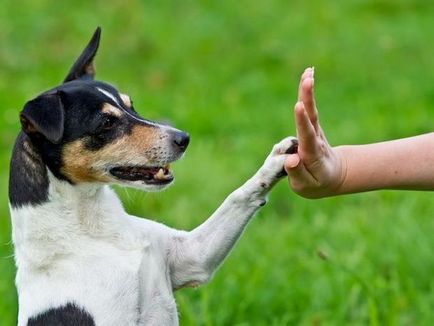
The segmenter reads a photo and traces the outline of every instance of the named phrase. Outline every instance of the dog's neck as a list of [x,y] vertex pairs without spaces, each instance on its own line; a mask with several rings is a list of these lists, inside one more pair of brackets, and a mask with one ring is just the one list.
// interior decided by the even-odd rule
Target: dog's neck
[[52,237],[57,242],[59,237],[66,236],[98,233],[103,234],[111,232],[108,219],[112,219],[124,213],[122,205],[114,192],[107,186],[92,183],[87,184],[73,185],[66,181],[58,179],[52,174],[43,161],[37,148],[25,134],[21,133],[17,139],[12,157],[10,169],[9,194],[13,228],[13,238],[16,245],[31,238],[41,237],[47,240]]

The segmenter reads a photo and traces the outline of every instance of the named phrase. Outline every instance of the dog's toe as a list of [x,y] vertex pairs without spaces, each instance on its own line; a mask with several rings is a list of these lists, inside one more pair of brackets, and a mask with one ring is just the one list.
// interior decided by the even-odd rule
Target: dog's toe
[[273,153],[278,155],[281,154],[292,154],[297,153],[298,146],[298,142],[297,138],[293,137],[287,137],[273,147]]

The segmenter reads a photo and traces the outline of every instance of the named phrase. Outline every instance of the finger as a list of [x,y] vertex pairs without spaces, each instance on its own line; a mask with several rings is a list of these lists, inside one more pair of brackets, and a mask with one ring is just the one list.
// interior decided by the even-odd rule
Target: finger
[[304,80],[309,77],[313,77],[312,76],[313,71],[311,67],[307,68],[306,68],[301,75],[300,80],[300,82],[298,86],[298,100],[301,101],[301,85],[302,85]]
[[294,154],[288,155],[288,156],[285,161],[285,170],[290,169],[296,168],[299,164],[300,162],[300,158],[298,154],[296,153]]
[[302,85],[304,80],[309,77],[313,77],[313,68],[309,67],[310,68],[306,68],[302,74],[300,80],[298,92],[298,101],[302,101]]
[[305,154],[309,156],[309,160],[317,156],[317,135],[305,109],[303,102],[297,102],[294,110],[295,118],[297,133],[297,137],[299,141],[299,150]]
[[[288,176],[288,179],[290,186],[295,192],[300,193],[305,189],[314,186],[317,182],[315,179],[306,168],[300,158],[296,159],[297,154],[293,154],[288,157],[285,162],[284,168]],[[297,161],[299,162],[294,166],[294,163]]]
[[312,77],[308,77],[303,80],[301,87],[301,100],[304,104],[309,117],[316,131],[318,131],[319,127],[318,117],[318,113],[315,102],[314,95],[314,80]]

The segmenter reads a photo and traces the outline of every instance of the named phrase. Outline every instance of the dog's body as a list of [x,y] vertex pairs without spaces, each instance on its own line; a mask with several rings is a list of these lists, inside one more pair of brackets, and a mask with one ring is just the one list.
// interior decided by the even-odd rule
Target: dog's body
[[283,163],[287,154],[296,150],[295,138],[287,138],[276,146],[256,174],[241,187],[231,194],[209,219],[191,232],[179,231],[148,220],[128,215],[114,192],[105,184],[117,183],[149,190],[160,190],[172,182],[173,177],[167,164],[181,157],[188,144],[188,135],[173,128],[142,119],[136,114],[128,97],[119,93],[109,85],[93,80],[94,71],[92,63],[99,41],[99,28],[88,46],[72,68],[64,84],[44,93],[26,104],[21,115],[23,130],[18,137],[11,162],[10,188],[9,193],[17,269],[16,281],[19,297],[18,325],[177,325],[178,319],[173,291],[186,286],[196,286],[206,282],[231,249],[251,217],[265,202],[266,194],[282,175]]

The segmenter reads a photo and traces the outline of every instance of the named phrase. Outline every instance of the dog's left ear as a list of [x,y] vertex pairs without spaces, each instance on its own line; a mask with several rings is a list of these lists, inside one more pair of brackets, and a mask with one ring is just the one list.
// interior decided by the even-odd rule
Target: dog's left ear
[[97,28],[88,44],[71,68],[68,74],[64,80],[64,83],[77,79],[93,79],[95,75],[95,68],[93,62],[95,56],[98,49],[100,38],[101,32],[101,28],[97,26]]
[[64,109],[61,98],[60,93],[56,92],[57,93],[44,94],[26,103],[20,114],[20,121],[24,132],[30,136],[40,137],[41,135],[54,144],[59,144],[63,138],[64,128]]

